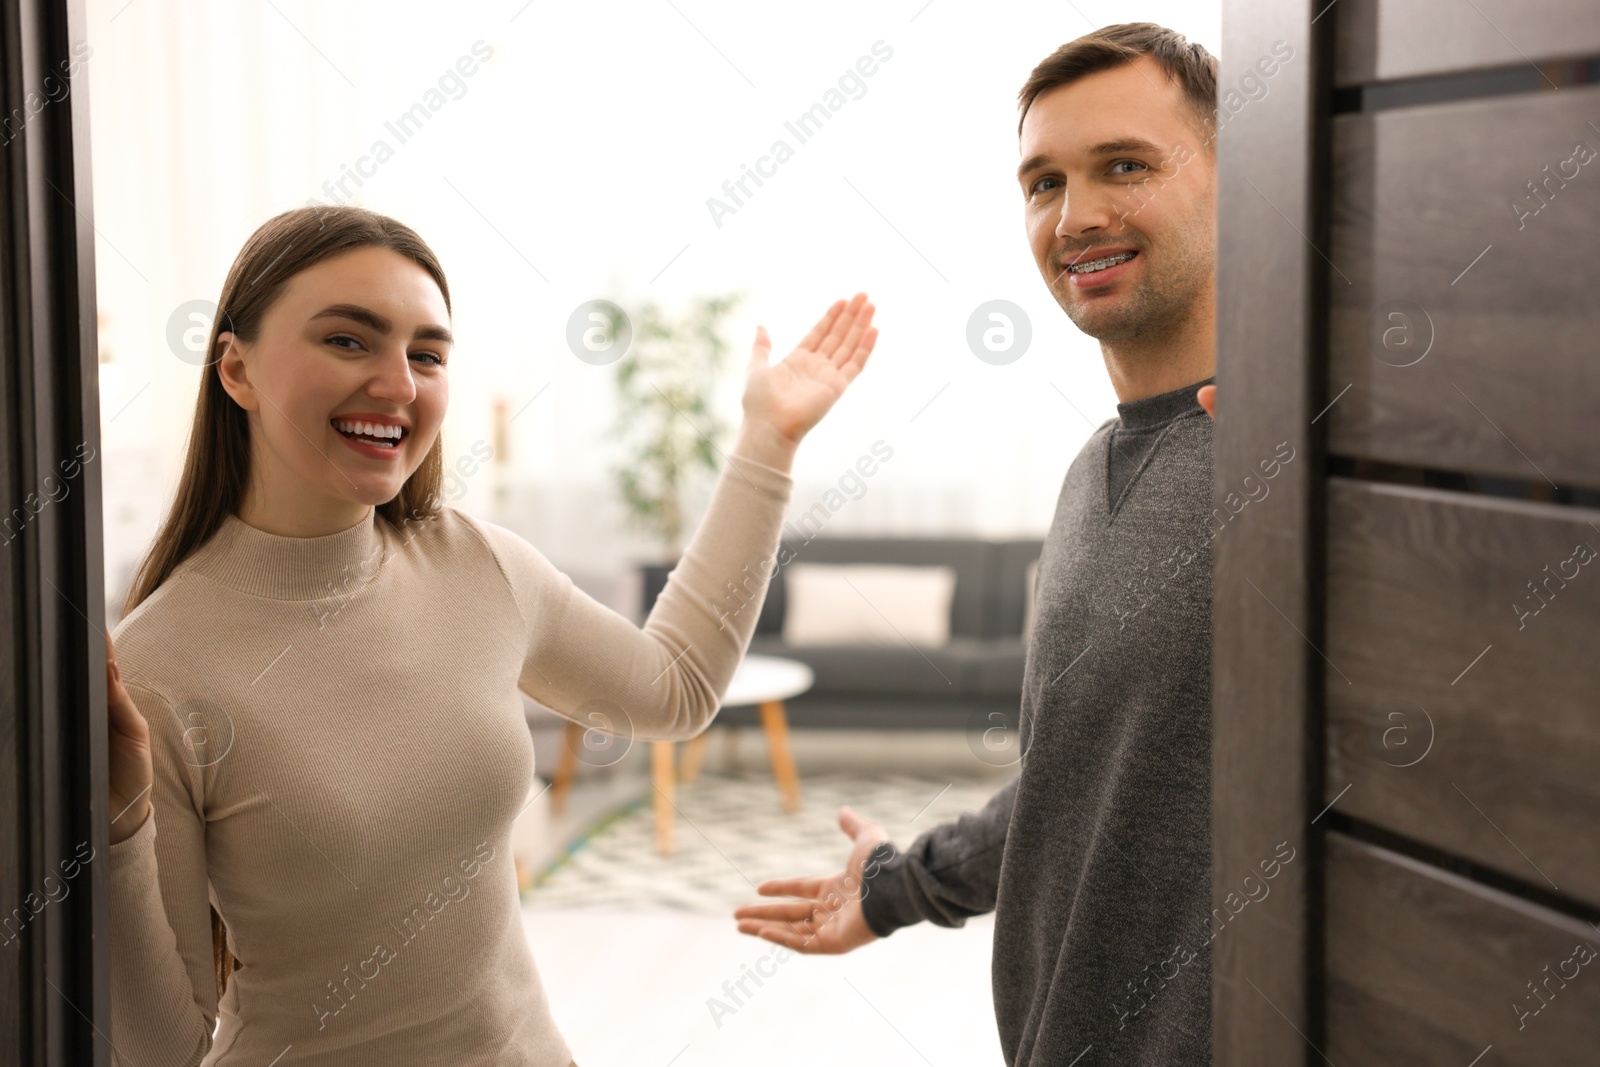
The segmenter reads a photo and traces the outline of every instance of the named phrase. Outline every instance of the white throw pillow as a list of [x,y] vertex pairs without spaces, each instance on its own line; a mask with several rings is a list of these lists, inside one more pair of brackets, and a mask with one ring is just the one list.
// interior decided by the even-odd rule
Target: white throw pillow
[[783,633],[786,643],[796,646],[856,644],[940,647],[949,643],[951,606],[956,577],[954,569],[946,566],[850,565],[795,563],[785,567],[786,604]]
[[1035,613],[1036,591],[1040,560],[1036,559],[1027,567],[1025,576],[1026,588],[1025,613],[1022,631],[1022,638],[1025,644],[1031,640],[1031,630]]

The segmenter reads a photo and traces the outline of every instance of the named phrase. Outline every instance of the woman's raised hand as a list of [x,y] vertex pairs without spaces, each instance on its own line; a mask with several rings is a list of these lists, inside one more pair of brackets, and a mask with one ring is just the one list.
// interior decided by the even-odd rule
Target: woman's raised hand
[[132,835],[148,817],[153,770],[148,724],[121,682],[111,639],[106,635],[108,712],[108,746],[110,843],[114,844]]
[[[764,327],[759,326],[748,368],[743,404],[746,422],[743,445],[751,442],[758,451],[753,457],[785,468],[801,438],[822,418],[864,366],[875,344],[879,331],[870,324],[876,309],[861,292],[848,301],[839,300],[829,309],[791,353],[780,362],[769,365],[772,343]],[[735,450],[751,454],[751,448],[740,447]]]

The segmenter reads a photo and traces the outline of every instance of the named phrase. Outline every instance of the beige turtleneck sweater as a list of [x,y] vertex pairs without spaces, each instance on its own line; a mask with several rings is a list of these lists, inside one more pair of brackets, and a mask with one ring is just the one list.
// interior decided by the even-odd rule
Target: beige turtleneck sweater
[[[331,536],[296,538],[268,534],[233,516],[113,632],[124,684],[150,725],[155,773],[151,814],[134,834],[110,848],[113,1022],[116,1062],[138,1067],[226,1064],[385,1067],[424,1065],[566,1067],[572,1056],[552,1017],[524,934],[509,842],[512,820],[533,794],[533,751],[518,691],[589,726],[606,716],[641,740],[691,737],[709,722],[752,634],[793,482],[785,472],[734,455],[718,483],[708,512],[642,629],[575,588],[538,550],[512,532],[446,506],[440,516],[398,531],[376,516]],[[240,966],[217,1002],[208,903],[223,916]]]

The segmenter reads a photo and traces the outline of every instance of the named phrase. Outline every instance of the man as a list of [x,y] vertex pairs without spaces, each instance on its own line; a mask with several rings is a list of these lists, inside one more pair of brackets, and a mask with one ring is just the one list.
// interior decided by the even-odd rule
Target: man
[[1020,182],[1029,245],[1051,293],[1077,327],[1099,340],[1120,413],[1097,430],[1070,466],[1043,551],[1021,701],[1021,774],[981,809],[925,833],[898,856],[881,828],[842,808],[839,825],[854,841],[845,870],[829,877],[779,880],[760,886],[762,895],[800,898],[739,908],[739,929],[803,952],[846,952],[920,919],[952,927],[977,914],[995,911],[992,981],[1001,1044],[1009,1066],[1210,1063],[1210,732],[1212,428],[1214,333],[1216,61],[1205,49],[1162,27],[1140,22],[1108,27],[1065,45],[1036,67],[1020,92]]

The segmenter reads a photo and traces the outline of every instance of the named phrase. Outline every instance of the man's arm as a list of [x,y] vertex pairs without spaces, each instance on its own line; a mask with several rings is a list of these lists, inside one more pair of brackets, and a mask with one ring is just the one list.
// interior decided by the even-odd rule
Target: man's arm
[[761,896],[790,898],[778,903],[743,905],[735,911],[739,931],[809,954],[846,953],[904,926],[926,919],[942,926],[960,926],[970,916],[993,910],[1004,843],[1016,797],[1015,779],[979,809],[921,835],[906,853],[897,855],[882,825],[862,819],[847,807],[839,809],[839,826],[853,843],[843,870],[829,875],[768,880],[757,887]]
[[967,918],[994,910],[1003,849],[1015,802],[1019,779],[1013,779],[981,808],[925,832],[904,852],[897,854],[889,842],[878,843],[864,869],[861,905],[868,928],[879,937],[886,937],[896,929],[924,920],[946,927],[962,926]]

